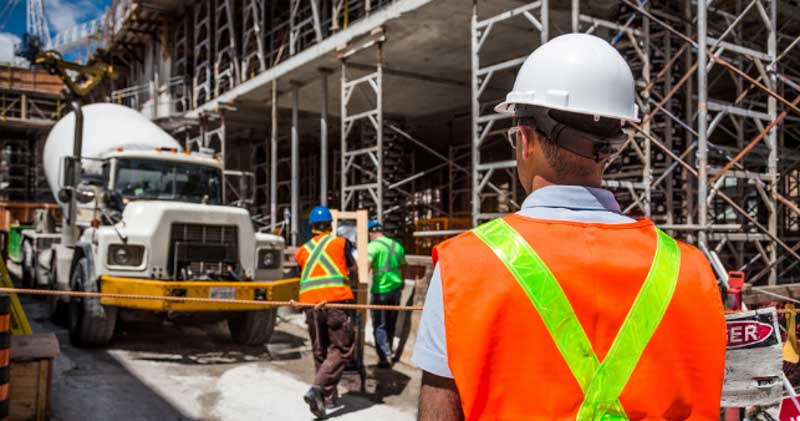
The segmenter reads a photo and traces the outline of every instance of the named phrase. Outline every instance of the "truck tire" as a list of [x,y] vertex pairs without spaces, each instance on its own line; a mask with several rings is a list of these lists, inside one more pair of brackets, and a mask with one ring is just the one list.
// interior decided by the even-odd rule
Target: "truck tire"
[[[83,298],[71,297],[69,304],[68,328],[72,344],[81,347],[94,347],[103,346],[109,343],[113,335],[116,322],[117,308],[102,306],[98,298]],[[97,288],[91,283],[87,258],[83,257],[79,260],[72,273],[72,288],[76,291],[86,291],[95,292]]]
[[25,239],[22,243],[21,281],[23,288],[31,288],[36,282],[36,267],[37,263],[31,240]]
[[243,312],[235,315],[227,319],[228,326],[232,337],[235,341],[241,344],[250,346],[261,345],[267,343],[272,335],[275,327],[277,315],[277,309],[273,308],[268,310]]
[[[46,298],[48,314],[51,321],[57,325],[63,327],[68,327],[68,317],[67,304],[57,296],[53,295],[47,295]],[[47,278],[47,289],[52,290],[57,290],[57,265],[55,257],[53,257],[50,266],[50,270],[45,275]]]

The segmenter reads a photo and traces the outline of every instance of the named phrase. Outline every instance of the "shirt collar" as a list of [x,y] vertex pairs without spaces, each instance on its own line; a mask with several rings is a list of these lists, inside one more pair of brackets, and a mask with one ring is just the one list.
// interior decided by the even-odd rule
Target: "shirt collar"
[[540,188],[529,194],[523,203],[522,208],[548,207],[551,208],[563,208],[575,210],[587,210],[608,211],[616,213],[621,213],[621,209],[613,194],[610,191],[600,188],[572,185],[553,185]]

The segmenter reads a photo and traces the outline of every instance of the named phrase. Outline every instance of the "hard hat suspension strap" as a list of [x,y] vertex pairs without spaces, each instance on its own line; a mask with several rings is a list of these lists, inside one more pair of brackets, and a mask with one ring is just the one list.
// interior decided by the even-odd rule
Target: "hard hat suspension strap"
[[[607,158],[616,150],[616,146],[622,144],[628,137],[621,129],[609,130],[609,125],[619,124],[604,118],[599,124],[604,135],[591,133],[571,125],[572,124],[580,124],[581,116],[573,113],[533,106],[523,106],[516,110],[516,118],[527,118],[533,120],[538,131],[558,146],[580,156],[599,162]],[[568,124],[558,120],[559,118],[565,120]],[[591,117],[584,115],[581,117],[586,118]],[[586,125],[585,120],[582,125]]]
[[536,309],[584,394],[584,400],[578,412],[577,420],[628,419],[618,399],[669,305],[677,283],[680,260],[680,253],[676,243],[671,237],[657,229],[657,244],[655,256],[649,272],[605,359],[600,363],[585,332],[561,286],[546,265],[523,237],[502,219],[496,219],[472,230],[504,264],[526,294]]

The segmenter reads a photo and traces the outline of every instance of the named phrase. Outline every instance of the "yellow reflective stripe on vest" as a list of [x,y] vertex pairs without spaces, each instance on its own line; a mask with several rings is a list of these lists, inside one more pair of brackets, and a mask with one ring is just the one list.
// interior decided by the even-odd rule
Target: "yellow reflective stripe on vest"
[[605,359],[600,364],[585,333],[566,296],[550,270],[522,236],[502,219],[496,219],[472,230],[494,253],[504,264],[527,295],[539,314],[584,394],[584,400],[578,412],[577,420],[628,419],[618,399],[629,379],[643,352],[664,314],[676,287],[680,262],[680,253],[675,241],[657,228],[658,241],[654,260],[647,277]]
[[[332,286],[342,286],[347,278],[331,260],[327,254],[326,247],[334,238],[331,234],[321,239],[318,243],[314,244],[313,239],[310,241],[313,245],[312,249],[301,274],[300,289],[301,293],[309,290]],[[318,276],[312,276],[313,270],[318,264],[321,265],[325,273]]]

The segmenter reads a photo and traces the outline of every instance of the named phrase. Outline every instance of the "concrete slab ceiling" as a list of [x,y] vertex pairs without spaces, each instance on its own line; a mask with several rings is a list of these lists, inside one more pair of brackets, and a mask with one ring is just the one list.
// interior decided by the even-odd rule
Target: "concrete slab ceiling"
[[[447,110],[468,108],[470,103],[471,56],[470,51],[470,23],[472,16],[472,2],[468,0],[406,0],[384,9],[370,17],[355,23],[349,28],[298,54],[196,110],[192,114],[215,109],[220,102],[235,103],[239,101],[267,106],[270,101],[272,79],[278,78],[279,104],[280,108],[290,108],[292,104],[291,82],[300,83],[300,110],[319,113],[321,98],[320,68],[330,69],[329,82],[329,110],[331,117],[340,115],[340,93],[341,63],[336,56],[336,48],[367,34],[375,27],[383,26],[387,40],[384,44],[384,110],[386,114],[412,119],[438,114]],[[540,44],[538,32],[521,16],[493,29],[480,60],[487,65],[528,54]],[[350,57],[348,71],[351,78],[371,72],[376,62],[376,49],[372,48]],[[482,18],[493,16],[523,4],[514,0],[493,0],[479,3],[479,12]],[[486,97],[502,98],[513,83],[514,72],[496,75]],[[365,109],[374,99],[374,95],[365,84],[362,92],[355,92],[350,104],[353,109]],[[406,10],[399,9],[405,4]]]

